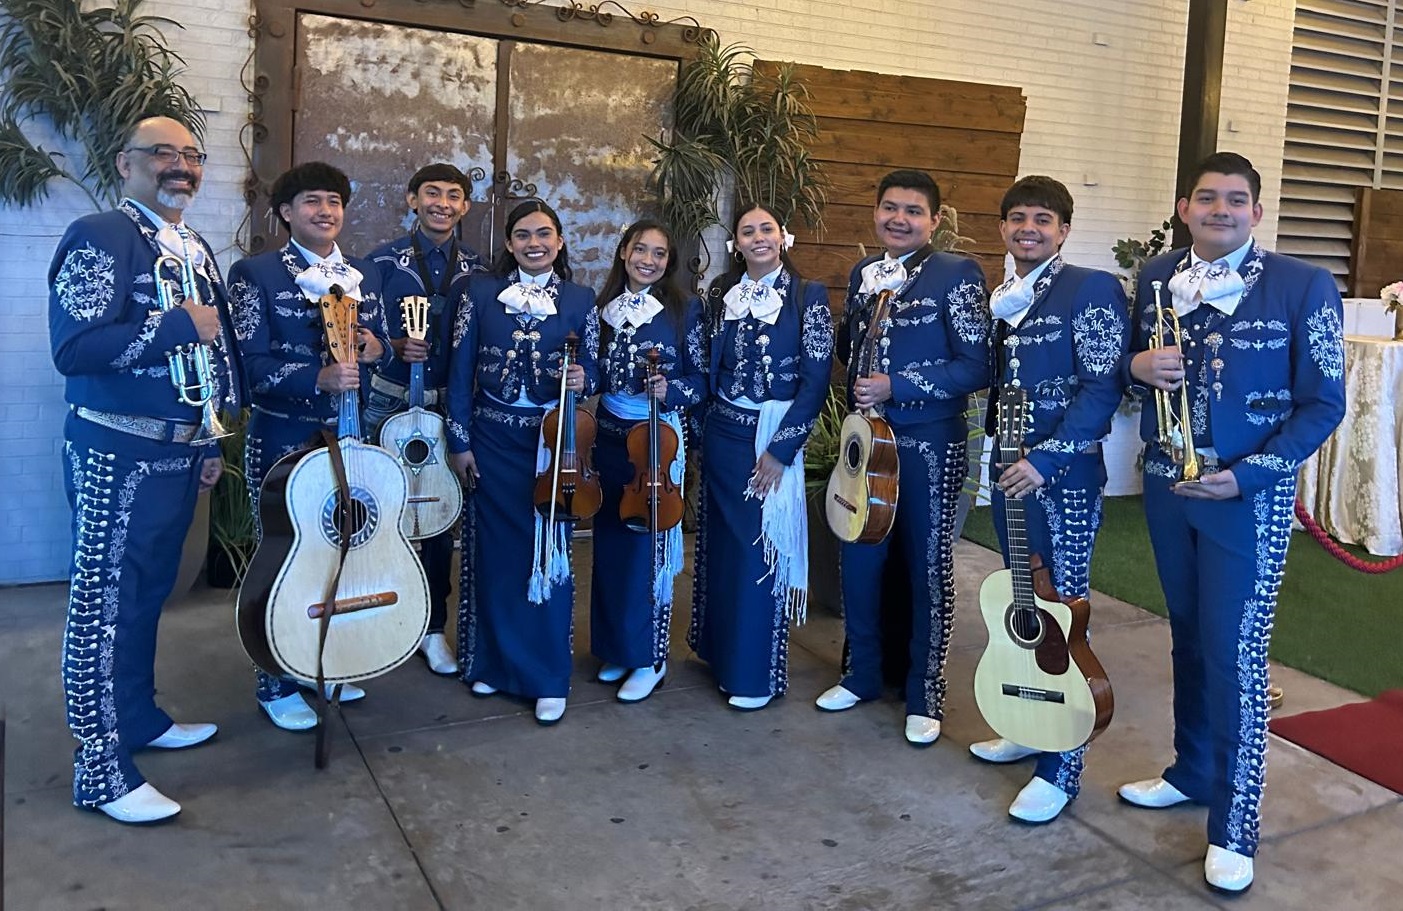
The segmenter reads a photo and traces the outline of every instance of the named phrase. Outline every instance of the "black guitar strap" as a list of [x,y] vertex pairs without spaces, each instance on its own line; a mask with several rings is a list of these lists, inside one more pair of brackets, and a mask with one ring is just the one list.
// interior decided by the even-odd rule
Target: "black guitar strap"
[[325,768],[329,758],[329,739],[327,732],[330,708],[338,708],[342,687],[337,683],[328,704],[326,691],[323,659],[330,621],[334,614],[339,583],[349,550],[354,529],[354,510],[348,478],[338,439],[330,430],[322,429],[321,434],[327,448],[339,490],[342,509],[340,524],[339,558],[323,602],[324,608],[319,618],[318,645],[316,668],[316,686],[318,722],[315,747],[314,766],[319,769]]

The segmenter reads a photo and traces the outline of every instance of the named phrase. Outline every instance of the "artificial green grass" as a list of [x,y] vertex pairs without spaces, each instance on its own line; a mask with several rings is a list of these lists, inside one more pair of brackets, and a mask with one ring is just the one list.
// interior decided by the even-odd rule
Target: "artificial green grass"
[[[1288,552],[1286,569],[1279,596],[1270,654],[1274,660],[1372,698],[1385,690],[1403,687],[1403,652],[1394,633],[1403,621],[1403,568],[1381,575],[1366,574],[1349,568],[1324,551],[1308,533],[1294,533]],[[1164,616],[1167,609],[1155,570],[1140,496],[1105,498],[1104,521],[1093,554],[1090,583],[1094,589]],[[962,535],[978,544],[998,550],[990,507],[972,509]],[[1373,560],[1362,549],[1346,546],[1350,552]]]

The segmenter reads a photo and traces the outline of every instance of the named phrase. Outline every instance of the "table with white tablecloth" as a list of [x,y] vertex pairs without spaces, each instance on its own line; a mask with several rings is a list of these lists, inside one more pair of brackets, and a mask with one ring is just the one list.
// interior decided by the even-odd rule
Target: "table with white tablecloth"
[[1337,430],[1300,470],[1298,492],[1304,507],[1326,531],[1342,542],[1361,545],[1373,554],[1390,556],[1403,553],[1403,499],[1400,495],[1400,477],[1403,473],[1403,342],[1378,337],[1346,335],[1345,344],[1346,415]]

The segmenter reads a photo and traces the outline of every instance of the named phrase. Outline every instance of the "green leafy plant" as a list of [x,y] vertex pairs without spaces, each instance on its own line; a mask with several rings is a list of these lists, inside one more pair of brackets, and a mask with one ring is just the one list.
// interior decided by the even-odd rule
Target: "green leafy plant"
[[236,587],[241,582],[251,560],[256,543],[256,533],[251,501],[248,494],[244,469],[244,453],[249,412],[245,409],[238,420],[225,424],[231,434],[219,440],[225,470],[211,493],[210,510],[210,543],[224,553],[234,572]]
[[1142,240],[1138,238],[1122,238],[1113,245],[1112,252],[1118,265],[1127,272],[1128,293],[1133,296],[1136,281],[1139,272],[1145,262],[1164,251],[1172,230],[1171,220],[1166,219],[1160,227],[1151,231],[1148,240]]
[[[193,96],[175,81],[185,62],[166,46],[161,26],[181,26],[173,20],[139,13],[144,0],[119,0],[107,7],[66,0],[0,0],[0,70],[4,87],[0,97],[0,201],[23,208],[46,199],[53,179],[64,179],[80,187],[97,209],[116,200],[122,183],[114,159],[130,129],[143,118],[162,115],[180,120],[200,139],[206,122]],[[58,137],[82,153],[74,159],[32,143],[22,128],[34,119],[47,124]]]
[[721,223],[718,195],[728,183],[741,200],[766,204],[786,222],[797,216],[812,228],[820,229],[826,194],[821,166],[811,158],[809,148],[818,133],[817,121],[807,104],[808,90],[796,79],[793,64],[780,64],[773,73],[756,69],[747,61],[755,52],[741,44],[722,47],[713,35],[703,40],[700,56],[683,69],[676,91],[672,142],[649,138],[659,154],[649,181],[660,201],[663,217],[679,238],[699,238],[707,228]]

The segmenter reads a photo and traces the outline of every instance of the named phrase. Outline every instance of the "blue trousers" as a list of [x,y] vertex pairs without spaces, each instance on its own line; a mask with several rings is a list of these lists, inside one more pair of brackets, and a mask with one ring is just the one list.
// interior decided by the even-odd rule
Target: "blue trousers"
[[[323,424],[274,416],[254,408],[247,428],[244,461],[245,478],[252,505],[258,536],[261,540],[260,511],[262,484],[269,470],[284,456],[313,444],[313,436],[319,434]],[[267,673],[255,667],[256,685],[256,698],[261,702],[269,702],[299,692],[299,686],[296,681]]]
[[77,806],[94,807],[116,800],[145,783],[130,755],[169,729],[172,719],[155,704],[154,665],[158,623],[162,606],[175,584],[181,549],[193,515],[202,463],[201,451],[189,445],[148,440],[84,421],[70,412],[65,424],[65,489],[72,512],[73,558],[67,620],[63,639],[62,669],[68,724],[79,744],[74,757],[73,800]]
[[[1050,568],[1054,587],[1062,597],[1089,597],[1089,569],[1095,537],[1102,522],[1102,494],[1106,480],[1104,463],[1099,452],[1079,454],[1066,471],[1023,500],[1026,533],[1029,553],[1039,555]],[[1084,746],[1072,751],[1039,754],[1034,774],[1058,787],[1071,797],[1078,795],[1086,750]],[[1006,503],[1003,491],[994,485],[992,500],[995,524],[1006,566],[1009,562],[1005,513]],[[990,478],[996,483],[1003,470],[994,468]]]
[[[655,559],[660,567],[662,553],[654,554],[654,536],[625,528],[618,511],[624,488],[633,478],[633,467],[627,456],[626,437],[635,422],[613,415],[602,403],[596,412],[599,428],[593,456],[603,491],[602,507],[593,522],[594,568],[591,587],[591,651],[604,662],[628,668],[640,668],[665,662],[668,652],[672,605],[654,598],[653,574]],[[656,539],[659,552],[663,546],[663,534]]]
[[1208,843],[1251,857],[1257,850],[1265,767],[1268,712],[1268,645],[1289,540],[1295,493],[1294,477],[1249,498],[1215,501],[1189,499],[1172,493],[1170,481],[1151,463],[1146,465],[1144,504],[1157,567],[1167,601],[1172,637],[1174,733],[1175,760],[1162,776],[1179,791],[1208,807]]
[[893,529],[886,539],[876,544],[844,544],[841,549],[841,572],[846,640],[841,684],[862,699],[876,699],[883,693],[881,603],[883,568],[893,548],[899,548],[909,572],[912,604],[909,646],[910,663],[905,684],[906,713],[941,719],[947,687],[944,670],[954,618],[953,527],[960,494],[968,472],[965,419],[961,416],[896,431],[900,469],[898,502]]

